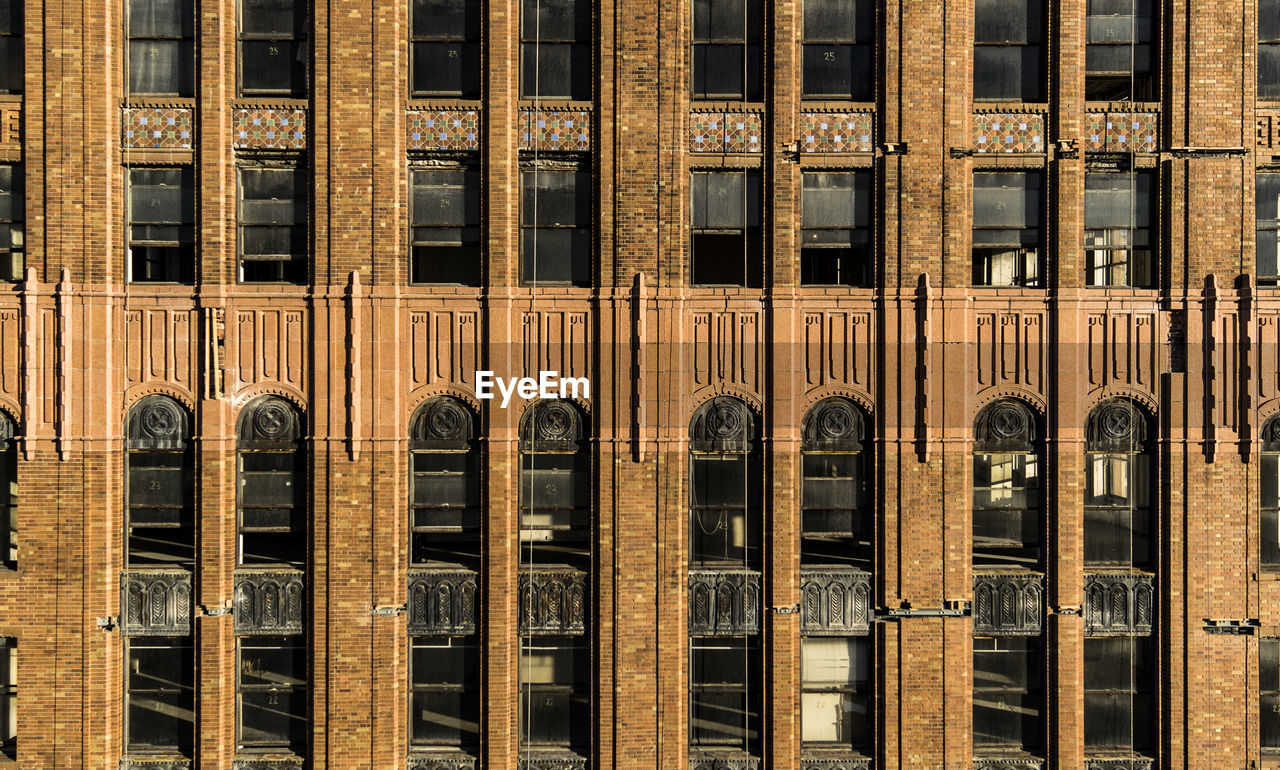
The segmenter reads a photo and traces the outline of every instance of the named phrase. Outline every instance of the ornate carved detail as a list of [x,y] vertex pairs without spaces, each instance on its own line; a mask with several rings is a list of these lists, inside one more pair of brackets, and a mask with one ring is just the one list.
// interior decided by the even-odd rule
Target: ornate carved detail
[[724,451],[745,452],[755,437],[753,415],[744,402],[734,397],[718,396],[702,405],[694,415],[691,431],[694,451]]
[[408,632],[412,635],[468,635],[476,632],[477,573],[465,570],[414,569],[408,572]]
[[519,770],[587,770],[588,764],[587,759],[566,751],[547,750],[543,751],[532,750],[534,751],[521,750],[518,766]]
[[304,576],[300,571],[284,569],[256,569],[251,571],[237,570],[234,577],[235,585],[233,607],[235,633],[246,635],[284,635],[299,634],[303,632]]
[[973,761],[973,770],[1042,770],[1045,766],[1045,760],[1039,758],[1022,756],[1006,757],[994,756],[990,757],[975,757]]
[[18,433],[15,421],[6,412],[0,411],[0,449],[7,448],[9,442],[15,438]]
[[1262,451],[1267,452],[1280,452],[1280,415],[1275,415],[1268,420],[1264,425],[1261,432],[1262,447]]
[[252,759],[233,759],[233,770],[303,770],[304,764],[302,760],[295,757],[287,758],[276,758],[265,757]]
[[436,752],[411,753],[408,757],[406,770],[476,770],[478,763],[475,757],[456,751],[442,751]]
[[975,422],[975,449],[982,451],[1033,451],[1035,441],[1037,437],[1035,417],[1026,405],[1014,399],[1000,399],[986,406],[980,413]]
[[191,634],[192,595],[192,574],[184,569],[164,568],[126,570],[121,576],[121,633],[126,636],[185,636]]
[[191,759],[167,757],[161,758],[130,757],[126,756],[120,759],[119,770],[191,770]]
[[1146,440],[1147,426],[1146,417],[1138,407],[1127,399],[1115,398],[1099,404],[1089,415],[1086,430],[1087,451],[1116,452],[1126,452],[1139,451]]
[[1152,759],[1143,757],[1127,757],[1123,758],[1094,758],[1086,759],[1086,770],[1152,770],[1154,764]]
[[759,633],[761,605],[760,573],[754,571],[740,570],[691,570],[689,574],[689,634],[706,636],[753,634]]
[[848,751],[819,751],[806,752],[801,755],[800,770],[871,770],[873,765],[870,758],[854,754]]
[[474,436],[474,421],[471,411],[458,399],[447,396],[437,396],[423,403],[415,413],[410,426],[411,448],[450,448],[465,449]]
[[802,570],[801,630],[805,635],[864,635],[869,633],[871,605],[871,574],[856,570]]
[[1044,578],[1043,574],[1026,571],[977,572],[974,576],[974,633],[982,635],[997,635],[1006,636],[1037,635],[1042,632],[1044,611]]
[[273,395],[267,395],[254,399],[244,410],[239,422],[238,435],[240,448],[280,448],[295,444],[302,436],[302,421],[301,416],[293,404],[283,398]]
[[731,750],[709,751],[690,751],[688,770],[757,770],[762,766],[759,758],[751,756],[741,751]]
[[848,398],[832,397],[819,402],[806,415],[803,428],[803,441],[805,450],[857,452],[861,450],[861,443],[864,437],[864,419],[861,411]]
[[1143,636],[1151,634],[1155,607],[1153,577],[1150,573],[1133,572],[1085,573],[1085,633],[1089,636]]
[[520,573],[518,583],[519,609],[519,632],[538,635],[579,635],[585,633],[586,599],[586,573],[576,570],[539,570],[531,572],[525,571]]
[[584,437],[584,421],[577,407],[568,401],[561,399],[539,401],[531,406],[525,416],[521,428],[523,443],[522,449],[546,451],[576,451],[579,443]]
[[129,449],[170,450],[183,450],[190,435],[190,421],[188,411],[171,397],[156,394],[143,397],[130,409],[127,421],[127,441]]

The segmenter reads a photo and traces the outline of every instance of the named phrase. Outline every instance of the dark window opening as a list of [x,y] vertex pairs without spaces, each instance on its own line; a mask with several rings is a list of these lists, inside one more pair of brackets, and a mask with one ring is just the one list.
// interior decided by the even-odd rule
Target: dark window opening
[[764,14],[762,0],[693,0],[692,70],[694,99],[721,100],[762,101]]
[[521,37],[521,99],[561,99],[590,100],[592,96],[592,4],[586,0],[522,0]]
[[18,564],[18,463],[17,442],[13,437],[15,433],[14,424],[7,416],[0,415],[0,427],[11,437],[0,442],[0,565],[9,569],[16,569]]
[[1042,46],[1044,31],[1043,0],[975,0],[974,99],[1039,102],[1045,99],[1044,56]]
[[1149,566],[1152,560],[1149,457],[1142,454],[1090,452],[1086,456],[1086,475],[1084,535],[1084,558],[1086,565],[1103,565],[1142,568]]
[[735,749],[758,757],[761,725],[761,711],[760,652],[758,640],[752,637],[727,637],[723,638],[690,638],[691,665],[690,676],[690,745],[696,749]]
[[412,525],[413,539],[412,556],[414,564],[444,563],[461,565],[471,569],[479,569],[481,518],[480,495],[480,459],[478,449],[458,451],[416,451],[412,453]]
[[1280,285],[1280,172],[1257,172],[1256,177],[1255,195],[1256,211],[1256,278],[1258,285]]
[[466,99],[479,99],[481,86],[481,64],[480,39],[482,19],[481,4],[472,0],[412,0],[412,71],[411,92],[414,97],[451,96]]
[[870,172],[844,172],[840,173],[803,173],[802,190],[801,285],[826,285],[869,286],[872,263],[872,178]]
[[1272,452],[1264,451],[1261,455],[1260,469],[1261,543],[1261,559],[1263,567],[1271,569],[1280,569],[1280,452]]
[[154,638],[138,637],[127,640],[127,678],[126,751],[143,753],[171,750],[191,757],[194,738],[194,656],[191,638]]
[[305,97],[307,90],[307,69],[308,53],[307,30],[307,3],[303,0],[241,0],[240,35],[239,42],[240,96],[270,96]]
[[975,567],[1021,567],[1034,570],[1039,568],[1041,559],[1040,462],[1038,454],[1026,452],[989,453],[974,453],[973,468],[973,563]]
[[521,521],[522,559],[533,564],[566,564],[585,570],[589,567],[590,507],[589,457],[583,452],[542,452],[525,450],[522,454],[521,475]]
[[25,183],[24,166],[20,164],[2,164],[0,168],[0,281],[20,281],[24,279],[25,259]]
[[1037,638],[975,637],[973,641],[974,669],[974,703],[973,710],[975,750],[1012,749],[1036,753],[1040,751],[1045,728],[1042,679],[1042,641]]
[[1152,0],[1088,0],[1086,16],[1086,60],[1085,99],[1100,101],[1153,101],[1156,97],[1154,71],[1155,53]]
[[301,444],[301,417],[291,405],[279,398],[265,395],[251,403],[241,417],[238,429],[238,463],[239,563],[287,565],[299,569],[305,566],[307,551],[305,454]]
[[24,4],[22,0],[0,0],[0,93],[21,94],[24,89],[24,29],[23,8]]
[[276,282],[305,283],[307,279],[307,216],[309,187],[306,169],[298,166],[283,167],[240,167],[239,236],[240,280],[244,282]]
[[237,742],[240,747],[304,752],[307,739],[307,664],[305,643],[301,637],[239,638],[237,671],[238,719]]
[[1152,747],[1151,727],[1156,715],[1153,707],[1154,665],[1150,637],[1120,637],[1090,638],[1084,639],[1084,722],[1085,744],[1087,749],[1121,752],[1143,752]]
[[194,221],[193,176],[191,167],[169,168],[132,168],[128,170],[129,190],[129,237],[130,281],[135,282],[164,282],[191,283],[194,271]]
[[590,657],[585,637],[525,637],[521,639],[519,724],[521,747],[553,747],[571,749],[584,754],[589,751],[592,730],[589,675]]
[[1085,222],[1086,284],[1092,287],[1152,287],[1154,278],[1153,251],[1154,243],[1153,232],[1155,223],[1152,202],[1154,179],[1150,172],[1140,171],[1129,173],[1089,173],[1085,179]]
[[871,642],[869,637],[808,637],[801,640],[802,667],[801,718],[802,740],[806,747],[832,747],[860,749],[866,752],[872,747],[874,732],[872,717]]
[[18,677],[18,650],[17,639],[4,637],[0,641],[0,755],[12,760],[17,759],[18,711],[17,687]]
[[448,746],[477,750],[480,743],[480,667],[479,648],[474,638],[418,638],[411,639],[411,739],[414,746]]
[[762,286],[763,262],[762,236],[761,184],[759,171],[747,170],[728,172],[693,172],[692,177],[692,191],[691,284],[699,286],[725,285],[758,288]]
[[873,101],[875,83],[874,58],[875,14],[872,0],[804,0],[803,82],[804,98],[861,101]]
[[1280,754],[1280,640],[1272,639],[1261,639],[1259,645],[1260,744],[1263,754]]
[[128,51],[129,95],[147,95],[189,97],[194,96],[193,4],[184,0],[130,0],[128,10]]
[[1258,72],[1258,99],[1280,99],[1280,0],[1258,0],[1257,20],[1258,30],[1257,68]]
[[412,172],[412,282],[479,286],[482,279],[481,244],[481,205],[480,174],[478,170],[466,169],[431,170],[419,169]]
[[587,287],[591,285],[592,219],[592,181],[589,171],[527,169],[522,172],[521,229],[521,281],[526,284],[562,284]]
[[1041,225],[1043,178],[1039,172],[978,172],[974,174],[973,203],[973,284],[979,286],[1012,286],[1041,287],[1041,255],[1044,243]]
[[131,450],[128,454],[127,492],[129,501],[128,544],[128,566],[157,565],[193,566],[195,562],[193,487],[191,451]]
[[862,453],[809,451],[802,454],[802,530],[801,561],[803,565],[837,565],[870,569],[874,547],[874,535],[865,468],[867,461]]

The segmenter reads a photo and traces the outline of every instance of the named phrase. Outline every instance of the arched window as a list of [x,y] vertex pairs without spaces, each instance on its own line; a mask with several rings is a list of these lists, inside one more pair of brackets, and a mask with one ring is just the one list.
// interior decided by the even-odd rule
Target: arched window
[[1041,534],[1043,527],[1041,496],[1042,457],[1036,417],[1027,406],[1013,399],[1001,399],[985,407],[978,416],[975,426],[973,465],[973,567],[1017,567],[1040,569],[1042,561]]
[[1084,559],[1086,566],[1117,566],[1144,568],[1151,564],[1153,554],[1151,546],[1152,518],[1150,505],[1152,458],[1147,444],[1148,417],[1130,400],[1117,398],[1102,403],[1090,414],[1086,428],[1086,461],[1084,531]]
[[567,400],[548,400],[535,403],[527,412],[521,425],[520,518],[522,563],[540,565],[566,564],[585,571],[589,566],[590,514],[590,448],[586,438],[586,421],[579,409]]
[[0,526],[3,526],[3,542],[0,542],[0,556],[4,566],[10,569],[16,569],[18,556],[17,535],[18,528],[17,515],[18,476],[17,465],[17,438],[18,432],[16,422],[6,414],[0,411]]
[[195,539],[193,457],[190,435],[191,416],[182,405],[167,396],[151,395],[139,400],[130,410],[127,421],[127,525],[128,529],[127,566],[171,564],[192,567],[195,561]]
[[302,439],[304,431],[302,416],[287,400],[274,396],[261,396],[243,410],[237,428],[238,497],[239,519],[239,564],[287,564],[301,569],[305,564],[307,550],[306,533],[306,472]]
[[413,564],[453,564],[478,570],[480,561],[481,491],[481,453],[475,430],[475,417],[469,408],[457,399],[443,396],[431,399],[416,411],[410,426],[412,559]]
[[847,399],[835,397],[823,400],[810,409],[803,422],[802,467],[802,535],[801,564],[806,565],[845,565],[870,570],[874,537],[871,486],[871,450],[865,434],[867,421],[859,408]]
[[1268,419],[1262,430],[1262,448],[1260,464],[1261,544],[1261,563],[1264,568],[1273,569],[1280,569],[1280,414]]
[[717,397],[701,407],[695,415],[691,431],[691,496],[692,500],[690,549],[691,563],[695,566],[735,566],[759,570],[761,548],[760,505],[763,482],[758,438],[753,414],[742,401],[731,397]]

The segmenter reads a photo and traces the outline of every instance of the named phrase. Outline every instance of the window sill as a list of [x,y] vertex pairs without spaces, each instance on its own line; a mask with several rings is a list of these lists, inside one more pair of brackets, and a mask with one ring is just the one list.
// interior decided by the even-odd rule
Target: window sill
[[405,108],[411,111],[426,111],[439,109],[483,111],[484,103],[480,100],[444,95],[425,95],[421,96],[409,96]]
[[538,99],[522,98],[517,100],[517,110],[590,110],[594,108],[594,101],[575,99],[564,97],[539,97]]
[[876,112],[876,102],[853,101],[818,98],[802,98],[800,105],[801,111],[827,112]]
[[407,770],[434,770],[440,767],[446,767],[452,770],[475,770],[478,766],[478,759],[473,753],[453,747],[443,747],[411,746],[407,759]]
[[765,108],[765,102],[750,102],[738,100],[712,99],[703,100],[692,96],[689,107],[693,111],[720,111],[743,112],[763,112]]
[[232,101],[231,109],[278,108],[305,109],[309,107],[310,99],[305,97],[269,96],[250,96],[237,98]]
[[1132,101],[1086,101],[1085,112],[1158,112],[1161,106],[1160,102]]
[[277,749],[265,748],[257,751],[251,747],[240,747],[232,758],[232,770],[302,770],[305,760],[296,754],[281,752]]
[[197,105],[197,100],[193,97],[170,96],[160,95],[141,95],[137,96],[126,96],[121,105],[124,108],[179,108],[194,109]]
[[1049,109],[1048,103],[1032,102],[1025,102],[998,100],[975,100],[973,102],[973,112],[978,113],[1047,113]]
[[190,768],[193,762],[190,758],[178,753],[147,753],[143,754],[135,753],[123,755],[120,765],[120,770],[175,770],[175,768]]

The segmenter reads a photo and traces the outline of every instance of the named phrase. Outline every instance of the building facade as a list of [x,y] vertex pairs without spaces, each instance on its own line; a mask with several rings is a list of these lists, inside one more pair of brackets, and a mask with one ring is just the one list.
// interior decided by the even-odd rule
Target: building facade
[[[1280,767],[1280,1],[1175,0],[520,0],[105,0],[1,0],[0,17],[0,463],[6,531],[0,595],[0,766],[150,770],[564,769],[986,770]],[[590,385],[562,397],[477,398],[477,371],[508,378],[552,372]]]

